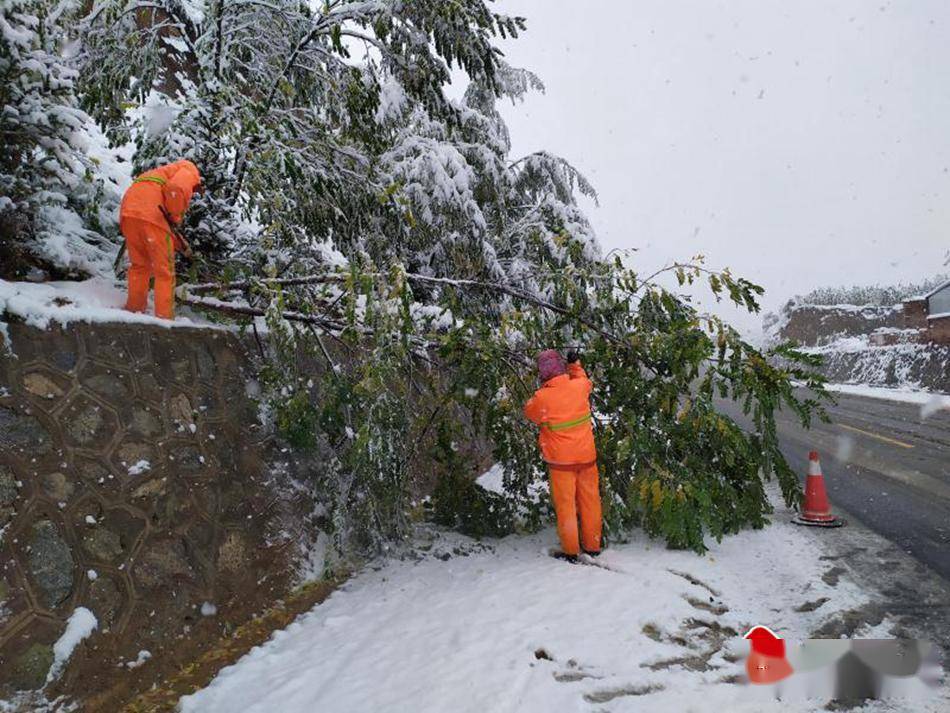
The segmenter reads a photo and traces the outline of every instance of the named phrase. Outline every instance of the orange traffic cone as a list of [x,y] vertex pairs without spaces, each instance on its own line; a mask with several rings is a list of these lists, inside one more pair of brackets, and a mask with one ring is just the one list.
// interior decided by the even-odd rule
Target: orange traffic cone
[[817,451],[811,451],[809,455],[809,467],[806,482],[802,511],[791,520],[794,524],[824,527],[838,527],[845,524],[844,520],[833,515],[831,511]]

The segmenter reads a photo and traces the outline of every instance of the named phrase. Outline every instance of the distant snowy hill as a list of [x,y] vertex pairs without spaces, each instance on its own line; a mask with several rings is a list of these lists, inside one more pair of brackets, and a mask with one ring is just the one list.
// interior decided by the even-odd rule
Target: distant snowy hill
[[823,289],[789,301],[778,314],[766,314],[763,323],[766,343],[792,340],[804,346],[806,351],[819,354],[824,358],[823,372],[832,382],[909,390],[950,392],[950,346],[930,343],[906,315],[902,301],[922,293],[947,277],[938,276],[921,284],[871,288]]

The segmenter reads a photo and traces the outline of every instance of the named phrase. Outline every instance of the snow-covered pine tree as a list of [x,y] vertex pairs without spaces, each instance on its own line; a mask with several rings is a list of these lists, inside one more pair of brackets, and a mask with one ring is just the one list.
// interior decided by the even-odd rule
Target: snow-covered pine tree
[[68,3],[49,0],[2,0],[0,7],[0,135],[4,149],[0,158],[0,262],[10,278],[39,263],[52,269],[94,272],[110,261],[116,244],[102,235],[115,233],[113,215],[117,199],[117,186],[100,178],[101,160],[111,161],[92,120],[78,107],[75,93],[76,75],[64,54],[67,50]]
[[853,305],[862,306],[866,305],[887,306],[897,305],[904,300],[924,295],[950,280],[950,274],[942,273],[917,283],[890,285],[854,285],[850,287],[843,286],[818,288],[803,296],[796,296],[792,303],[800,303],[806,305]]
[[[459,110],[443,94],[453,63],[493,88],[499,59],[489,40],[495,33],[517,33],[520,21],[489,12],[483,0],[399,2],[329,2],[313,5],[286,0],[264,3],[244,1],[106,0],[95,5],[83,22],[83,89],[87,107],[117,136],[137,136],[136,168],[183,156],[194,159],[206,175],[212,200],[194,215],[199,248],[218,248],[218,255],[240,255],[247,265],[278,264],[292,254],[296,264],[321,253],[319,247],[328,237],[343,252],[379,246],[412,251],[411,215],[384,155],[392,138],[414,115],[450,127],[458,122]],[[235,214],[262,229],[238,230]],[[130,113],[119,108],[131,105],[144,107]],[[405,97],[405,115],[399,109],[400,98]]]

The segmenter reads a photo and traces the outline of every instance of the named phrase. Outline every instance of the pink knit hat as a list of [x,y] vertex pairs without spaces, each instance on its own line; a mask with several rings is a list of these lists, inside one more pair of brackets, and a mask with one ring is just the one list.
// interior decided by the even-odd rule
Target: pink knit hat
[[540,379],[543,383],[555,377],[566,373],[566,364],[563,358],[558,351],[552,349],[541,352],[537,358],[537,366]]

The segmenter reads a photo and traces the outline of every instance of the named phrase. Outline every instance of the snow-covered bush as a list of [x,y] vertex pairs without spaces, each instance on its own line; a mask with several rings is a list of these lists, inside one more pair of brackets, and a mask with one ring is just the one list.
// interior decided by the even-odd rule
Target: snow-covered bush
[[94,123],[78,105],[75,93],[77,74],[66,59],[70,3],[47,0],[2,0],[0,15],[0,134],[4,146],[0,159],[0,252],[7,276],[14,276],[28,266],[38,263],[53,270],[86,273],[102,270],[114,256],[115,214],[119,187],[103,178],[102,161],[112,159]]
[[458,471],[448,473],[440,479],[433,494],[430,505],[432,510],[431,517],[435,523],[452,528],[472,537],[503,537],[515,531],[517,523],[516,512],[509,499],[500,494],[489,491],[478,484],[470,477]]

